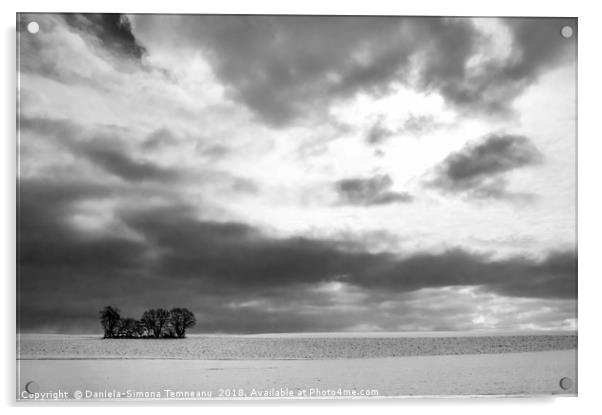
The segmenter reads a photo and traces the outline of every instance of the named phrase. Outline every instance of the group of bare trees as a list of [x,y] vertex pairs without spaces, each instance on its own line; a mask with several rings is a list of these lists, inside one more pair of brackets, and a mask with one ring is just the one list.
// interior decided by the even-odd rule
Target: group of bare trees
[[184,338],[187,329],[195,325],[196,321],[194,314],[186,308],[174,308],[169,311],[161,308],[148,310],[143,313],[142,317],[138,320],[131,318],[121,318],[119,310],[110,306],[106,306],[100,313],[100,321],[104,331],[104,338]]

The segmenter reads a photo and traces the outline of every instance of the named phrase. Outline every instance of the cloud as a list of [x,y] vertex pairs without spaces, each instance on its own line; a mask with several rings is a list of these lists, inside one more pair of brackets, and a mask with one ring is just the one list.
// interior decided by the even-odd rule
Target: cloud
[[419,137],[438,128],[441,128],[444,124],[436,121],[432,115],[418,115],[410,114],[404,121],[402,124],[397,127],[390,128],[386,126],[383,117],[378,118],[369,128],[366,135],[366,140],[369,145],[378,145],[382,144],[391,137],[398,135],[408,135],[416,137]]
[[383,126],[382,118],[376,121],[369,130],[367,136],[367,142],[370,144],[380,144],[388,138],[395,134],[395,132]]
[[335,188],[342,202],[346,204],[359,205],[365,206],[380,205],[395,203],[408,203],[413,201],[413,197],[409,194],[404,192],[395,192],[390,190],[393,183],[391,179],[388,175],[381,175],[365,179],[363,178],[355,178],[341,179],[335,183]]
[[[129,21],[125,16],[114,14],[95,14],[19,13],[18,18],[18,26],[20,47],[19,54],[19,71],[23,74],[35,74],[68,85],[80,85],[100,91],[123,87],[119,86],[120,76],[131,74],[133,70],[142,68],[140,59],[145,52],[144,48],[137,43],[132,34]],[[40,34],[32,35],[27,32],[27,24],[31,21],[36,21],[40,27]]]
[[502,134],[493,134],[483,138],[479,142],[466,145],[463,149],[449,155],[435,168],[435,178],[427,182],[428,186],[434,187],[450,193],[465,193],[471,196],[482,198],[493,198],[498,199],[517,195],[506,191],[507,183],[503,175],[513,170],[536,165],[542,162],[543,156],[528,138],[520,135]]
[[487,290],[507,295],[546,298],[574,298],[576,294],[576,254],[569,252],[552,252],[542,260],[518,257],[496,260],[485,255],[472,253],[459,249],[436,253],[419,253],[405,257],[386,252],[372,253],[356,249],[348,250],[342,241],[301,237],[277,238],[271,237],[248,225],[234,222],[222,223],[195,219],[186,207],[166,207],[154,210],[126,212],[122,216],[126,225],[142,235],[164,254],[157,264],[165,274],[197,279],[216,288],[231,287],[237,290],[259,287],[285,286],[332,281],[341,281],[362,287],[406,292],[428,287],[461,286],[479,286]]
[[[440,32],[435,44],[440,43],[425,63],[425,69],[420,80],[423,86],[437,89],[447,101],[463,111],[506,115],[511,112],[511,103],[517,97],[544,72],[558,65],[575,62],[576,42],[575,38],[567,40],[558,34],[562,25],[569,25],[577,29],[577,19],[547,18],[540,19],[520,18],[504,18],[502,22],[505,30],[509,33],[511,43],[509,47],[512,52],[505,57],[485,59],[473,68],[468,65],[470,59],[486,53],[485,49],[492,47],[492,42],[499,34],[485,35],[476,41],[472,39],[473,53],[469,53],[466,49],[471,43],[471,39],[463,39],[450,31],[449,33]],[[457,55],[456,49],[467,51]]]
[[150,161],[137,159],[128,154],[129,150],[124,145],[125,141],[119,136],[120,132],[114,131],[110,128],[98,129],[94,132],[66,120],[31,117],[33,118],[21,117],[20,126],[24,132],[32,131],[38,134],[42,134],[46,139],[54,139],[57,144],[70,150],[72,154],[88,161],[107,172],[124,180],[134,182],[150,181],[161,182],[172,181],[179,177],[182,172],[176,169],[164,168]]
[[161,128],[154,131],[146,138],[142,144],[143,149],[152,150],[162,149],[177,144],[178,140],[167,128]]
[[[423,42],[423,36],[436,36],[441,27],[450,25],[450,32],[472,32],[470,21],[447,22],[440,19],[425,20],[373,17],[297,16],[134,16],[134,33],[148,46],[168,47],[173,43],[204,51],[219,78],[228,86],[232,96],[242,102],[264,121],[275,126],[282,126],[329,105],[332,100],[351,96],[359,91],[384,92],[392,80],[401,80],[407,75],[410,58]],[[171,34],[155,32],[158,21]]]
[[512,18],[501,20],[499,31],[507,31],[511,40],[512,53],[501,58],[488,56],[496,37],[480,29],[471,18],[433,18],[329,16],[161,16],[137,15],[132,17],[135,35],[149,48],[166,49],[176,45],[204,51],[217,75],[229,88],[231,96],[243,103],[265,122],[275,126],[282,126],[324,111],[332,102],[363,92],[371,94],[385,93],[394,83],[401,83],[426,93],[436,91],[450,104],[462,112],[500,114],[510,114],[512,101],[543,72],[557,65],[574,60],[575,41],[565,39],[558,34],[562,24],[576,25],[576,20],[551,18],[531,19]]
[[[29,157],[23,157],[24,164],[35,161],[38,166],[36,174],[43,176],[60,172],[70,178],[74,169],[81,172],[86,170],[86,164],[90,164],[104,173],[122,180],[124,186],[135,186],[127,192],[120,193],[120,199],[127,199],[125,194],[156,198],[171,192],[170,198],[175,196],[174,192],[183,187],[188,187],[191,182],[204,189],[216,189],[221,195],[244,194],[259,194],[260,186],[253,180],[206,166],[201,167],[180,165],[173,167],[154,162],[155,157],[161,159],[161,152],[182,148],[178,139],[166,129],[157,130],[142,140],[137,137],[133,139],[131,130],[111,126],[99,125],[84,126],[67,120],[37,117],[24,117],[20,119],[20,130],[27,143],[22,145],[20,151],[22,155],[29,151],[38,152],[37,160],[33,160]],[[68,156],[69,163],[59,170],[52,162],[48,167],[49,172],[42,168],[44,157],[40,156],[39,148],[28,150],[37,140],[42,142],[44,146],[53,145],[52,152],[58,152],[63,156]],[[87,176],[93,175],[95,182],[99,181],[97,171],[87,172]],[[159,189],[156,185],[168,184],[168,187]],[[207,157],[214,159],[218,157],[208,153]],[[150,186],[146,191],[141,184]],[[106,181],[107,177],[101,175],[100,179]]]
[[[369,206],[411,202],[413,196],[393,190],[393,181],[401,183],[425,165],[390,166],[397,176],[361,177],[362,155],[371,154],[362,142],[357,152],[343,138],[366,130],[335,131],[317,122],[285,132],[273,128],[329,114],[329,105],[359,94],[377,95],[412,87],[463,112],[508,114],[513,98],[548,69],[566,62],[574,41],[557,44],[518,24],[501,23],[513,44],[510,57],[479,56],[490,40],[473,20],[270,16],[133,16],[131,29],[118,15],[19,15],[40,21],[41,35],[29,36],[19,24],[21,92],[18,234],[18,328],[25,331],[98,332],[97,309],[112,303],[134,318],[150,307],[187,306],[198,315],[198,331],[251,332],[379,329],[398,330],[546,327],[574,326],[577,275],[576,252],[557,248],[571,245],[572,233],[564,231],[573,211],[556,209],[564,194],[518,220],[517,227],[505,227],[510,216],[496,216],[494,226],[474,223],[475,209],[458,212],[452,203],[405,205],[403,218],[397,210],[350,209],[344,205]],[[536,164],[512,149],[520,140],[506,148],[502,145],[482,151],[489,164],[461,158],[479,151],[462,149],[455,160],[432,171],[446,192],[511,198],[508,173]],[[417,134],[429,128],[429,118],[397,118],[388,113],[381,130]],[[306,202],[303,193],[334,177],[347,177],[332,185],[340,203],[319,206],[314,200],[328,201],[332,192]],[[552,234],[529,222],[538,214],[557,226]],[[317,149],[315,156],[298,158],[302,147]],[[487,256],[480,241],[467,242],[467,235],[489,241]],[[376,130],[372,140],[381,143],[389,132]],[[339,145],[350,149],[349,158],[340,159]],[[561,21],[543,20],[548,33]],[[506,249],[515,236],[528,241]],[[249,120],[249,112],[269,126]],[[170,75],[156,66],[165,62]],[[412,107],[418,115],[433,113]],[[520,51],[542,48],[527,56]],[[527,249],[543,256],[526,256]]]
[[[85,202],[97,202],[115,197],[116,188],[75,179],[56,181],[49,179],[29,179],[23,178],[19,180],[18,193],[18,201],[19,265],[25,269],[33,268],[46,269],[50,272],[54,269],[72,269],[78,271],[99,271],[110,272],[125,267],[134,266],[145,247],[131,240],[114,235],[92,238],[76,228],[71,220],[75,216],[77,203]],[[27,280],[27,272],[19,276]]]
[[436,128],[441,127],[441,124],[436,121],[432,115],[415,115],[412,114],[405,120],[400,132],[419,136],[423,134],[431,131]]
[[[187,205],[165,204],[161,207],[123,206],[113,211],[120,233],[91,232],[74,224],[82,202],[92,203],[115,199],[118,189],[77,181],[54,181],[50,179],[22,179],[19,186],[19,214],[18,267],[20,285],[19,314],[24,328],[78,325],[83,315],[90,315],[86,329],[95,327],[96,309],[108,303],[126,304],[137,313],[150,306],[191,304],[191,308],[225,316],[203,327],[227,331],[241,330],[244,326],[232,320],[234,313],[228,302],[242,303],[262,299],[271,304],[278,298],[296,299],[302,309],[317,301],[323,302],[320,307],[333,308],[334,317],[320,325],[303,318],[300,309],[289,309],[278,317],[270,307],[259,308],[249,315],[266,318],[247,325],[245,331],[345,329],[351,322],[336,315],[342,300],[361,311],[373,301],[379,304],[391,295],[448,287],[474,287],[491,294],[521,298],[576,299],[576,252],[552,252],[542,260],[519,257],[496,259],[458,249],[439,253],[420,253],[404,256],[386,252],[371,253],[356,245],[352,247],[345,241],[303,237],[274,237],[253,226],[238,222],[221,222],[198,219],[196,211]],[[351,291],[336,298],[323,299],[317,287],[342,285]],[[40,310],[54,310],[43,326],[37,319]],[[214,305],[205,307],[204,301]]]
[[100,14],[86,13],[81,14],[77,13],[64,14],[65,21],[73,28],[93,36],[101,42],[104,48],[114,51],[123,55],[139,59],[146,53],[145,48],[138,43],[132,33],[129,19],[126,15],[114,13],[104,13]]
[[178,177],[176,170],[164,168],[160,167],[149,161],[137,160],[131,158],[124,153],[122,149],[116,148],[112,148],[111,144],[101,138],[98,138],[87,143],[74,146],[75,152],[83,156],[96,165],[106,171],[119,177],[124,180],[135,182],[144,181],[172,181]]
[[396,291],[410,291],[427,287],[460,286],[479,286],[488,291],[511,296],[549,298],[574,298],[576,294],[576,254],[572,252],[552,252],[545,259],[538,261],[526,258],[516,257],[500,260],[491,260],[487,256],[471,253],[461,250],[451,250],[435,254],[429,253],[417,254],[407,258],[393,261],[368,274],[359,274],[354,281],[362,285],[384,288]]
[[198,153],[209,158],[209,159],[216,160],[221,159],[228,156],[233,151],[230,147],[220,144],[212,144],[207,146],[197,146]]

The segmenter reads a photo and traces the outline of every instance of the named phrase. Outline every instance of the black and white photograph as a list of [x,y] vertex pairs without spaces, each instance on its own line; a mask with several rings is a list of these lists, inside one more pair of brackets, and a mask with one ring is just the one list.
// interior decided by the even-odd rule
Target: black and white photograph
[[206,400],[370,400],[411,397],[577,396],[577,61],[578,19],[574,17],[469,17],[396,15],[17,13],[16,342],[16,401],[96,402]]

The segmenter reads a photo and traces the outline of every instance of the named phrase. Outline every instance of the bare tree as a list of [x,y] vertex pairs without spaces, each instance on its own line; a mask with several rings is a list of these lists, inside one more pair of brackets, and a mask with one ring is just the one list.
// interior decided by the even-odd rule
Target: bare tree
[[181,338],[185,337],[186,329],[195,325],[196,321],[194,314],[186,308],[175,308],[170,311],[160,308],[145,311],[140,320],[129,318],[121,318],[119,310],[110,306],[106,306],[100,313],[100,318],[104,331],[104,338],[145,338],[149,337],[160,338]]
[[100,321],[102,326],[104,330],[104,338],[114,338],[118,324],[121,319],[118,309],[111,306],[107,306],[102,310],[100,312]]
[[185,333],[187,328],[192,327],[196,324],[196,320],[194,314],[186,308],[175,308],[170,311],[171,317],[171,326],[175,333],[177,337],[181,338],[185,337]]
[[159,338],[166,329],[167,329],[170,322],[170,315],[169,311],[159,308],[161,309],[152,309],[144,312],[141,320],[148,331],[153,334],[154,338]]
[[136,337],[146,337],[148,333],[148,331],[143,321],[141,320],[136,320],[135,325],[135,331]]
[[136,332],[136,325],[137,321],[132,318],[125,318],[118,321],[116,332],[117,330],[117,337],[123,337],[130,338],[135,336]]

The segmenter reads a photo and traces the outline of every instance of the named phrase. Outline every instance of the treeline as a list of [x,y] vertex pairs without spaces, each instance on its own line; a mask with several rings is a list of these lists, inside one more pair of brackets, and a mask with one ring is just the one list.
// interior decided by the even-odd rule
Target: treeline
[[100,322],[104,331],[104,338],[184,338],[187,329],[194,326],[196,322],[194,314],[186,308],[174,308],[169,311],[161,308],[148,310],[144,312],[141,318],[137,320],[133,318],[122,318],[118,309],[107,305],[100,313]]

